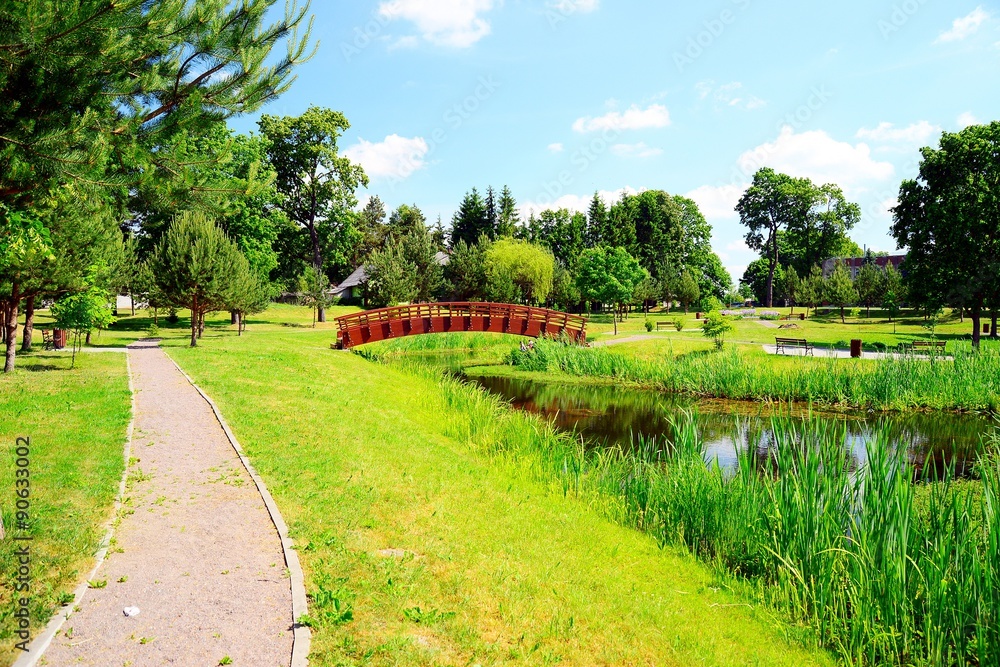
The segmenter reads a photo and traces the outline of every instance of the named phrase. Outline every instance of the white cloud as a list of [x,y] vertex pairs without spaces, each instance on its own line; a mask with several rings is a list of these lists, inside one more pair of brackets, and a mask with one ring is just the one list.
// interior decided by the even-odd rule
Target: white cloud
[[554,153],[560,153],[564,151],[564,144],[556,142],[548,145],[547,150]]
[[407,138],[395,134],[387,136],[380,144],[362,140],[343,151],[344,156],[363,167],[370,178],[400,180],[405,179],[426,165],[425,158],[430,148],[422,137]]
[[573,125],[573,130],[579,133],[609,130],[619,131],[667,127],[671,122],[669,111],[662,105],[655,104],[643,109],[636,105],[632,106],[624,112],[612,111],[602,116],[580,118]]
[[619,157],[632,158],[644,158],[655,157],[663,154],[663,149],[655,148],[649,146],[643,142],[633,144],[616,144],[611,147],[611,152]]
[[936,44],[941,43],[946,43],[963,40],[975,33],[985,22],[991,18],[989,13],[979,6],[969,14],[954,21],[951,29],[941,34],[935,41]]
[[823,131],[810,131],[798,133],[790,126],[785,126],[775,141],[763,144],[741,155],[737,163],[744,174],[751,175],[761,167],[768,166],[793,176],[809,178],[819,183],[835,183],[847,190],[852,188],[863,190],[873,181],[883,181],[893,176],[896,168],[890,163],[873,160],[868,144],[862,143],[853,145],[835,140]]
[[920,121],[905,127],[896,127],[893,123],[883,122],[871,129],[863,128],[857,132],[856,137],[860,139],[864,139],[878,143],[891,143],[924,144],[935,135],[941,132],[941,128],[926,121]]
[[[586,195],[567,194],[560,197],[553,202],[548,204],[536,202],[524,202],[519,207],[522,220],[528,220],[533,211],[537,216],[541,211],[550,210],[567,209],[574,212],[587,212],[593,199],[593,193]],[[620,200],[624,193],[632,195],[637,194],[640,190],[627,186],[617,190],[602,190],[597,193],[608,207]]]
[[695,88],[701,100],[711,98],[719,106],[749,110],[754,110],[767,105],[766,101],[754,95],[748,95],[743,92],[743,83],[735,82],[716,86],[714,81],[708,80],[696,83]]
[[960,115],[957,120],[957,123],[960,129],[964,129],[970,126],[980,124],[980,121],[970,112],[965,112]]
[[387,20],[403,19],[412,22],[425,40],[436,45],[458,48],[467,48],[491,33],[490,23],[479,15],[492,10],[496,0],[391,0],[382,2],[379,6],[379,14]]
[[697,203],[701,212],[710,221],[729,219],[734,219],[739,217],[734,208],[750,183],[718,186],[703,186],[689,192],[685,196]]

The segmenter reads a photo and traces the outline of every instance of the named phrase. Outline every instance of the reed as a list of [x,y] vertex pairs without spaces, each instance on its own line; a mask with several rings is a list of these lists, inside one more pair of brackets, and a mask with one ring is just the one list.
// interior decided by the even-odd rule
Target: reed
[[606,349],[589,349],[541,340],[535,350],[525,353],[515,350],[508,354],[507,363],[527,371],[564,373],[569,375],[620,379],[673,392],[702,396],[743,400],[806,401],[868,410],[895,411],[918,409],[1000,411],[1000,348],[994,346],[978,351],[960,344],[953,344],[952,359],[929,358],[925,355],[911,355],[877,360],[849,361],[834,359],[802,359],[795,365],[773,363],[773,359],[732,347],[717,353],[694,353],[651,362]]

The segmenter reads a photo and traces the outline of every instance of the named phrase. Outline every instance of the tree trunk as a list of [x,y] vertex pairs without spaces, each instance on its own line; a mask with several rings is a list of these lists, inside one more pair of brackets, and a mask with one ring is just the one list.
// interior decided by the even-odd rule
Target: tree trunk
[[977,349],[980,347],[981,335],[982,303],[980,298],[973,306],[971,315],[972,317],[973,327],[972,346]]
[[841,306],[840,310],[842,319],[842,324],[846,324],[845,313],[845,307]]
[[131,310],[131,314],[134,318],[135,314],[135,298],[133,292],[131,288],[128,289],[128,295],[130,299]]
[[[322,274],[323,268],[323,264],[319,238],[317,230],[315,225],[315,221],[311,221],[307,226],[312,244],[313,252],[313,265],[318,274]],[[321,323],[326,323],[326,315],[324,306],[319,306],[317,310],[317,321]]]
[[237,325],[239,321],[239,316],[237,312],[235,311],[230,311],[231,319],[231,325]]
[[89,329],[86,333],[85,342],[86,346],[91,344],[91,333],[92,333]]
[[617,332],[618,314],[617,312],[618,308],[617,303],[613,308],[613,314],[614,332],[614,336],[617,336],[618,330]]
[[191,313],[191,338],[190,347],[197,347],[198,329],[198,300],[197,296],[192,296]]
[[6,345],[6,352],[4,373],[9,373],[13,371],[15,367],[16,351],[16,341],[18,309],[20,298],[20,287],[18,283],[13,283],[11,290],[11,297],[7,304],[6,321],[4,324],[4,337]]
[[158,327],[158,308],[153,308],[154,320],[154,325]]
[[773,255],[771,259],[767,284],[767,307],[772,309],[773,305],[774,277],[779,260],[779,255],[777,239],[777,229],[773,229],[771,233],[773,248]]
[[25,298],[25,307],[26,321],[23,333],[22,341],[21,352],[30,352],[32,348],[33,324],[35,295]]
[[997,330],[998,318],[998,312],[994,309],[991,314],[991,331],[990,338],[994,340],[1000,338],[1000,333],[999,335]]

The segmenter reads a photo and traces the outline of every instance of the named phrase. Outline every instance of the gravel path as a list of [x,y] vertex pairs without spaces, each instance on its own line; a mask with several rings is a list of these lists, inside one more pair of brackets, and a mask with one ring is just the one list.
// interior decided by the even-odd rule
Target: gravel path
[[[39,663],[52,666],[76,665],[145,667],[149,666],[214,667],[228,656],[234,666],[288,667],[292,650],[292,595],[278,534],[255,486],[206,401],[155,344],[141,343],[128,347],[137,397],[132,457],[140,459],[130,469],[129,507],[135,511],[125,516],[116,532],[116,543],[97,577],[106,586],[89,590],[79,611],[70,617]],[[126,618],[124,608],[138,607],[139,615]]]

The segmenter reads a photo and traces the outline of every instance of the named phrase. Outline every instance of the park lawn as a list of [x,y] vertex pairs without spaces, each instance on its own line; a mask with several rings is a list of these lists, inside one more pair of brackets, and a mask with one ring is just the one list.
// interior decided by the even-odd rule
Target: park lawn
[[[747,608],[689,554],[671,548],[660,550],[653,539],[603,520],[597,511],[523,474],[514,463],[503,463],[480,452],[485,443],[470,440],[469,433],[490,434],[491,424],[472,424],[470,415],[448,401],[438,378],[366,361],[356,355],[330,350],[328,333],[260,332],[239,339],[229,333],[194,351],[172,339],[166,349],[218,403],[275,497],[300,549],[311,599],[310,615],[315,626],[312,659],[314,665],[602,664],[607,665],[789,665],[834,664],[827,654],[803,648],[793,640],[808,635],[773,618],[764,610]],[[539,433],[547,427],[527,416],[512,412],[504,419],[525,421],[521,431]],[[405,550],[402,559],[377,555],[385,549]]]
[[[154,324],[153,311],[138,309],[134,316],[127,310],[121,310],[115,324],[105,330],[100,330],[93,333],[90,347],[123,347],[149,335],[150,326]],[[311,309],[298,306],[273,303],[265,313],[250,316],[247,321],[247,331],[313,331]],[[180,310],[178,314],[178,321],[172,324],[167,321],[166,312],[161,311],[158,318],[157,337],[165,339],[190,339],[190,318],[188,310]],[[228,313],[212,313],[206,320],[205,337],[210,337],[236,331]],[[334,318],[359,311],[356,307],[336,306],[327,309],[328,322],[316,324],[315,331],[328,331],[335,338],[336,324]],[[36,311],[32,341],[39,350],[43,346],[42,329],[53,327],[51,313],[47,309]],[[20,327],[23,327],[24,320],[23,313],[20,319]],[[19,328],[19,343],[23,329]]]
[[[7,664],[14,656],[16,622],[12,615],[16,607],[13,578],[18,566],[14,551],[23,544],[10,537],[30,535],[32,588],[29,607],[34,635],[60,605],[60,599],[71,592],[89,572],[108,521],[124,467],[123,451],[131,404],[124,354],[110,353],[78,355],[75,369],[70,370],[69,355],[38,352],[19,358],[19,367],[14,373],[0,377],[0,456],[5,463],[0,469],[0,507],[9,536],[0,543],[0,569],[4,574],[4,584],[0,589],[0,664]],[[19,530],[15,518],[15,453],[17,437],[30,437],[31,520],[28,532]]]

